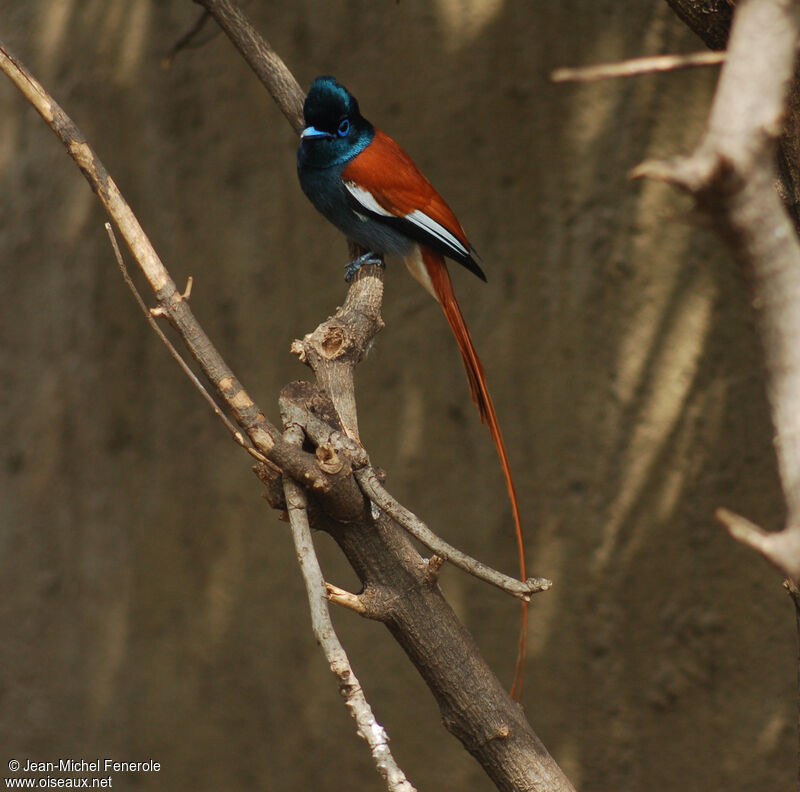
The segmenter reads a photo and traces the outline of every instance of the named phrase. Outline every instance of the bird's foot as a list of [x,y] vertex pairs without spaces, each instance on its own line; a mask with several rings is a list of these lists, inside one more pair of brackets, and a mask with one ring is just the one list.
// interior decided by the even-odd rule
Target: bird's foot
[[377,254],[371,251],[369,251],[347,263],[345,270],[345,281],[349,283],[361,267],[367,264],[377,265],[381,267],[385,266],[383,259]]

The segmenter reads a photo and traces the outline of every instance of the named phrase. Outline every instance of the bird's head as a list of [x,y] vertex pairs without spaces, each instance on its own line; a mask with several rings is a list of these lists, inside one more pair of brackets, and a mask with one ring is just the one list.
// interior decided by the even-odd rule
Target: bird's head
[[361,116],[357,99],[331,76],[320,76],[313,81],[304,104],[304,128],[301,134],[299,156],[303,165],[319,168],[326,168],[346,162],[363,150],[375,135],[374,127]]

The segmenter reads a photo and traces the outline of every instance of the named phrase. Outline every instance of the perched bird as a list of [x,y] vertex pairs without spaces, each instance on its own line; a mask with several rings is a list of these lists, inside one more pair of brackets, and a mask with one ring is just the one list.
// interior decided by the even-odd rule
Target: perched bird
[[[304,125],[298,151],[298,171],[301,187],[314,206],[352,241],[369,252],[349,263],[346,276],[350,279],[361,265],[388,253],[402,258],[411,273],[440,304],[460,348],[473,399],[494,440],[505,478],[515,523],[522,580],[527,579],[521,522],[514,483],[504,442],[483,369],[455,295],[444,257],[452,258],[485,281],[486,277],[476,260],[477,256],[456,216],[402,148],[395,141],[361,116],[357,99],[331,76],[316,77],[304,102]],[[520,690],[527,610],[523,602],[523,622],[517,668],[512,694]]]

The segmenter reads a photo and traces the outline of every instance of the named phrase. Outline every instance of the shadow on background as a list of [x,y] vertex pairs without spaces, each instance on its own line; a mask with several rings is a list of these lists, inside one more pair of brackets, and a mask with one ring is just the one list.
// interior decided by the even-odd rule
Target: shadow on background
[[[451,203],[487,264],[488,285],[455,271],[456,288],[486,367],[520,491],[532,570],[557,582],[531,609],[531,652],[524,703],[535,728],[581,790],[749,789],[785,786],[793,775],[793,642],[790,612],[775,574],[735,547],[711,518],[722,504],[770,525],[779,525],[778,493],[759,358],[743,283],[713,236],[686,221],[687,203],[663,185],[630,183],[627,174],[641,159],[683,153],[699,138],[716,73],[699,71],[580,86],[552,86],[546,76],[554,68],[699,47],[663,4],[571,2],[528,4],[473,0],[389,3],[310,2],[251,2],[246,10],[305,86],[318,73],[333,73],[358,95],[364,114],[399,140]],[[286,526],[266,511],[247,459],[232,445],[147,329],[117,274],[94,197],[51,133],[6,82],[0,82],[0,281],[7,308],[0,313],[0,420],[5,441],[0,462],[0,740],[11,758],[106,757],[161,762],[160,774],[120,780],[142,789],[381,789],[312,638]],[[0,2],[0,34],[71,114],[113,174],[177,281],[194,276],[193,306],[202,323],[262,407],[276,419],[276,393],[286,381],[307,375],[287,353],[290,340],[310,330],[342,300],[346,246],[306,202],[296,183],[293,133],[223,35],[214,36],[163,71],[160,58],[197,17],[192,3],[91,0]],[[358,374],[362,433],[392,492],[449,540],[498,567],[516,569],[511,517],[491,440],[474,413],[456,349],[435,303],[396,266],[389,265],[384,332]],[[489,790],[489,781],[441,726],[429,694],[381,626],[336,613],[342,638],[402,766],[420,789]],[[518,608],[501,595],[448,570],[442,586],[501,677],[512,678]],[[358,585],[330,543],[319,537],[325,573],[340,586]]]

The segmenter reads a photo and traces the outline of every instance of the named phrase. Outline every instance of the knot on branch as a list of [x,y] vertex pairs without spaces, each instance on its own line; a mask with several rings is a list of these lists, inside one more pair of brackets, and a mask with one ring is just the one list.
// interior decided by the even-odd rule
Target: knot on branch
[[323,355],[329,360],[333,360],[345,354],[347,350],[347,336],[343,327],[331,321],[329,325],[324,328],[322,337],[320,343],[320,348]]
[[325,515],[338,522],[347,523],[365,518],[367,508],[365,498],[352,476],[354,466],[347,449],[334,441],[341,425],[329,397],[318,387],[307,382],[299,381],[287,384],[282,390],[279,401],[282,420],[285,427],[294,426],[299,430],[309,443],[314,445],[314,456],[317,466],[327,485],[324,492],[300,481],[301,485],[314,491],[318,496],[312,503],[318,503]]
[[434,588],[438,583],[441,569],[446,560],[443,557],[435,553],[427,560],[424,579],[426,585],[430,588]]
[[352,365],[357,364],[363,355],[363,350],[348,326],[337,317],[331,317],[317,327],[315,331],[305,336],[302,340],[296,339],[292,344],[290,348],[291,353],[296,355],[301,362],[314,368],[319,364],[345,360]]
[[332,475],[339,475],[348,476],[352,471],[352,466],[349,460],[345,457],[339,454],[334,447],[329,444],[319,445],[316,451],[316,457],[322,470]]
[[463,741],[468,750],[473,753],[494,742],[507,740],[511,737],[514,725],[506,719],[501,717],[499,713],[488,714],[482,728],[470,734],[465,734],[460,723],[447,717],[443,717],[443,725],[452,734]]

